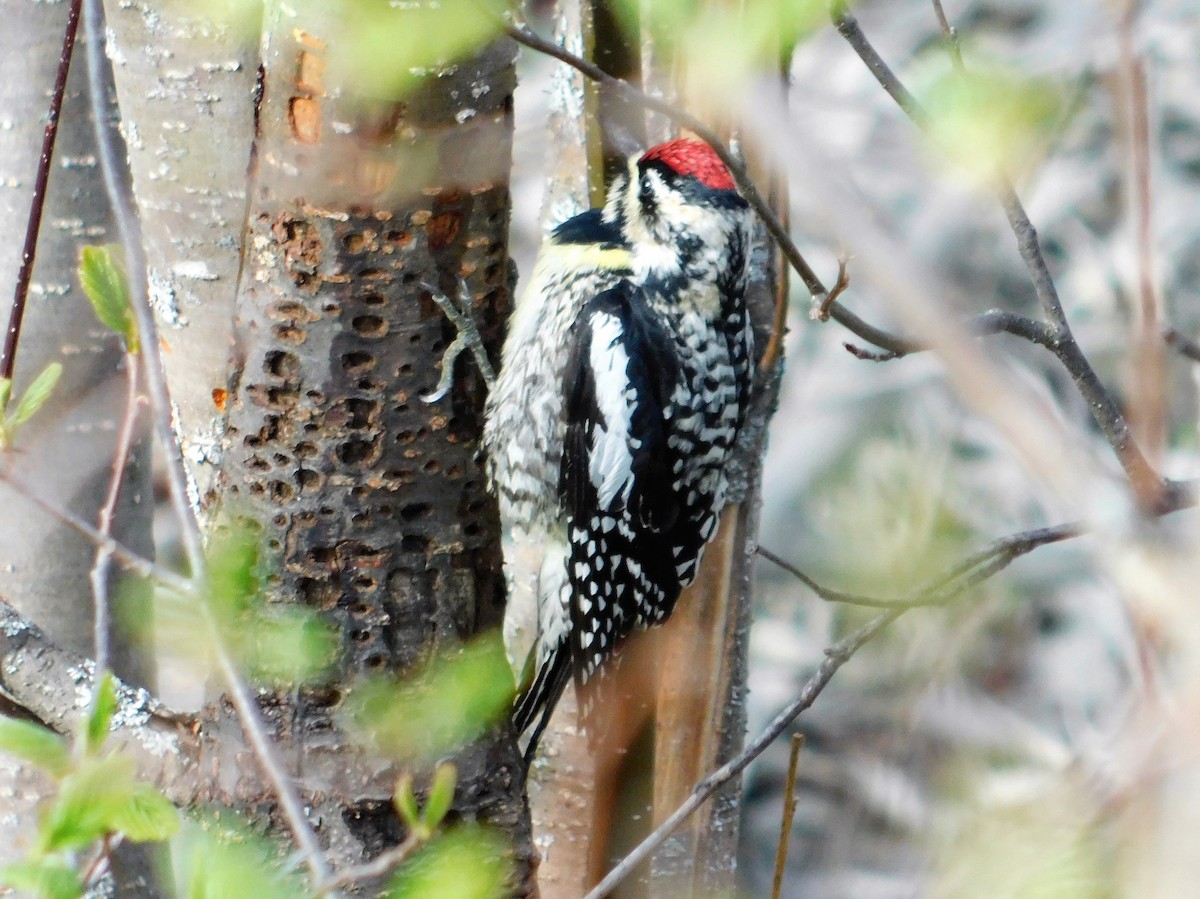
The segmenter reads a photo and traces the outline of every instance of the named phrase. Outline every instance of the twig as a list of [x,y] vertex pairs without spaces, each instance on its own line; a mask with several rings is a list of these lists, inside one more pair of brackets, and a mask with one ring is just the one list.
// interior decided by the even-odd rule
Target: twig
[[945,605],[970,587],[1007,566],[1020,557],[1041,546],[1072,539],[1084,533],[1082,523],[1070,523],[1049,527],[1029,530],[996,540],[930,580],[909,595],[892,598],[880,598],[847,593],[824,587],[801,570],[774,553],[760,546],[755,549],[758,554],[798,579],[824,601],[877,609],[906,609]]
[[78,533],[98,548],[107,552],[120,563],[140,575],[184,596],[201,596],[194,582],[137,554],[111,538],[103,534],[87,522],[65,509],[46,499],[4,467],[0,467],[0,479],[51,517]]
[[67,14],[67,21],[46,124],[44,129],[43,142],[34,184],[21,261],[3,347],[0,353],[0,378],[12,380],[14,374],[16,353],[30,286],[46,196],[49,176],[61,112],[80,16],[81,0],[71,0]]
[[771,899],[780,899],[783,883],[791,831],[795,810],[795,790],[799,753],[805,741],[804,734],[794,733],[792,738],[780,826],[780,835],[776,854]]
[[603,880],[586,895],[585,899],[598,899],[607,895],[628,876],[689,816],[722,787],[739,774],[756,758],[805,710],[809,708],[829,683],[835,673],[863,645],[903,614],[903,608],[881,613],[852,635],[826,649],[825,658],[805,684],[797,698],[781,711],[761,733],[742,752],[697,783],[688,799],[630,853],[617,864]]
[[[194,587],[203,594],[207,592],[207,565],[199,525],[188,499],[187,477],[172,419],[172,407],[158,346],[157,330],[148,297],[147,268],[140,223],[129,196],[118,182],[120,158],[113,129],[107,127],[102,50],[104,45],[102,0],[87,0],[88,69],[90,94],[100,165],[127,261],[134,312],[140,337],[141,352],[156,431],[164,454],[172,504],[177,517]],[[246,737],[277,796],[284,819],[302,851],[315,884],[329,881],[331,872],[315,832],[304,811],[304,807],[294,783],[282,767],[250,691],[229,654],[208,601],[199,605],[212,635],[216,656]]]
[[834,285],[822,302],[816,305],[813,312],[816,319],[823,322],[828,320],[830,316],[830,309],[837,299],[850,285],[850,279],[848,271],[848,257],[843,255],[838,258],[838,274]]
[[[1025,264],[1044,314],[1048,340],[1044,345],[1058,358],[1087,402],[1090,412],[1117,456],[1144,510],[1152,511],[1160,507],[1171,488],[1152,468],[1130,434],[1128,423],[1115,399],[1105,388],[1073,336],[1043,254],[1037,234],[1011,183],[1003,173],[996,173],[996,191],[1018,245],[1018,251]],[[837,30],[855,51],[882,87],[918,127],[928,132],[931,126],[931,118],[887,65],[864,34],[843,0],[832,0],[830,13]]]
[[[128,464],[139,407],[138,382],[138,367],[136,355],[127,353],[125,357],[127,394],[106,497],[98,516],[98,533],[106,538],[110,537],[113,520],[119,498],[125,470]],[[89,575],[94,599],[94,643],[95,663],[98,680],[109,667],[111,613],[108,587],[110,564],[113,554],[109,547],[99,546]]]
[[947,43],[947,48],[955,68],[961,72],[965,69],[957,29],[951,25],[944,11],[941,0],[931,0],[942,31]]
[[419,833],[413,832],[401,843],[384,852],[369,862],[346,869],[337,873],[325,883],[317,887],[315,894],[317,898],[329,895],[331,891],[354,884],[383,876],[405,862],[427,842]]
[[1163,338],[1168,346],[1184,357],[1195,362],[1200,362],[1200,345],[1185,336],[1175,328],[1168,328],[1163,333]]

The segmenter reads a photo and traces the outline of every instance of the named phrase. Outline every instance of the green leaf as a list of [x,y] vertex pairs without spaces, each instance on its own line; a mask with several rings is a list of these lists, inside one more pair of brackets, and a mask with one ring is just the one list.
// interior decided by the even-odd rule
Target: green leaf
[[498,899],[511,894],[511,863],[505,839],[497,831],[476,825],[466,825],[437,836],[420,852],[397,872],[384,895],[388,899],[425,899],[432,896],[441,899]]
[[257,899],[293,899],[310,894],[303,888],[298,874],[286,874],[282,871],[278,853],[272,844],[241,825],[231,826],[227,811],[220,820],[201,824],[186,822],[178,835],[172,842],[172,866],[177,878],[177,894],[192,899],[224,899],[247,896]]
[[214,531],[209,543],[208,552],[210,595],[210,605],[223,631],[235,639],[243,632],[244,614],[252,608],[260,590],[258,540],[254,531],[254,523],[248,519],[232,518],[221,523]]
[[105,671],[96,689],[92,710],[85,727],[85,749],[90,754],[95,754],[102,745],[106,737],[112,717],[116,710],[117,705],[116,684],[115,679],[110,671]]
[[129,352],[137,352],[139,348],[137,325],[133,312],[124,267],[118,260],[119,247],[114,245],[84,247],[82,251],[79,273],[80,282],[100,322],[123,337]]
[[110,820],[111,827],[131,841],[138,843],[163,841],[171,838],[180,828],[180,819],[177,810],[163,794],[148,783],[137,783],[125,804],[117,808]]
[[0,378],[0,414],[5,413],[11,396],[12,386],[12,379],[8,378]]
[[456,786],[457,774],[456,766],[452,763],[446,762],[437,767],[423,816],[425,825],[430,829],[436,829],[441,823],[452,805]]
[[404,681],[376,678],[355,687],[344,704],[347,727],[366,744],[398,760],[420,764],[431,762],[477,738],[510,710],[514,687],[512,674],[499,634],[488,634],[455,652],[434,659],[424,671]]
[[62,365],[56,362],[48,364],[28,387],[18,401],[15,409],[7,421],[7,429],[10,431],[26,422],[45,404],[52,394],[62,374]]
[[25,861],[12,863],[0,868],[0,884],[11,888],[27,895],[31,894],[50,899],[76,899],[84,894],[84,885],[75,870],[59,861],[48,859],[42,859],[37,861]]
[[312,677],[331,665],[337,647],[334,633],[313,611],[291,607],[262,607],[249,619],[238,643],[243,649],[243,661],[251,670],[256,680],[277,683],[298,683]]
[[70,753],[67,741],[57,734],[38,724],[7,717],[0,717],[0,750],[9,753],[42,769],[57,777],[65,774],[70,764]]
[[47,853],[83,847],[114,829],[113,821],[124,811],[135,791],[134,762],[130,757],[115,754],[104,758],[88,758],[62,780],[59,794],[42,821],[39,834],[39,849]]
[[409,830],[414,830],[421,826],[421,819],[413,789],[412,775],[404,773],[398,779],[393,798],[393,803]]

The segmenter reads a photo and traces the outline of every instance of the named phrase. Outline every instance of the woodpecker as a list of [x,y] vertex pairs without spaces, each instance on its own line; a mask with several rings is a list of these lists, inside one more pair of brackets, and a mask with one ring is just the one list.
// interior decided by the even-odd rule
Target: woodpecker
[[518,734],[535,725],[525,752],[529,760],[554,707],[571,677],[580,689],[598,676],[630,633],[664,622],[695,572],[727,498],[727,465],[745,417],[752,381],[753,338],[744,298],[748,278],[749,212],[728,170],[708,144],[680,137],[632,158],[613,181],[602,209],[590,209],[556,227],[543,247],[530,285],[512,315],[497,380],[487,402],[483,441],[489,477],[513,545],[533,557],[531,576],[537,604],[537,639],[530,658],[533,678],[515,703],[514,722]]

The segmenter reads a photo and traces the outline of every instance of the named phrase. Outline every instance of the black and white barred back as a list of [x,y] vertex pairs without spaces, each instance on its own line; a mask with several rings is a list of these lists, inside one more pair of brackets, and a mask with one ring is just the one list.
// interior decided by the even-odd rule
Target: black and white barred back
[[747,276],[747,210],[724,166],[706,144],[681,139],[656,147],[635,161],[611,189],[606,209],[586,212],[557,229],[511,327],[498,383],[489,400],[485,439],[491,477],[500,495],[502,515],[515,540],[534,540],[547,549],[538,576],[539,629],[533,682],[519,699],[513,716],[519,732],[538,722],[527,751],[529,755],[570,677],[580,686],[592,682],[627,635],[665,620],[694,574],[726,500],[726,468],[744,418],[751,385],[752,339],[744,298]]

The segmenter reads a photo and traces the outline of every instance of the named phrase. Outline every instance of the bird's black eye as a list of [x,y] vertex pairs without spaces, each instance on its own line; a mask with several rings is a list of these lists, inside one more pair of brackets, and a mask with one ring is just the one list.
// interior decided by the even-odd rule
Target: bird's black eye
[[648,172],[644,172],[639,179],[639,200],[644,209],[648,213],[652,213],[657,205],[657,198],[655,194],[654,181],[654,177]]

